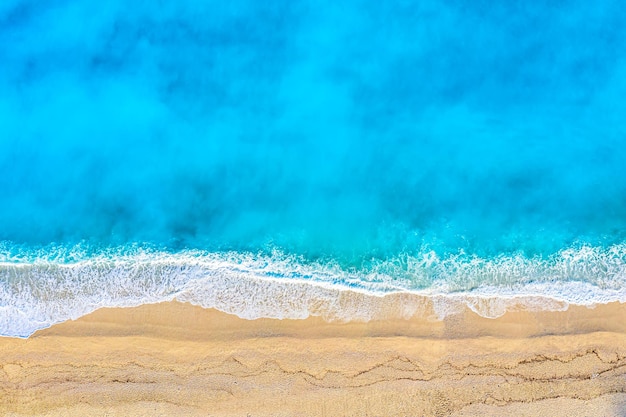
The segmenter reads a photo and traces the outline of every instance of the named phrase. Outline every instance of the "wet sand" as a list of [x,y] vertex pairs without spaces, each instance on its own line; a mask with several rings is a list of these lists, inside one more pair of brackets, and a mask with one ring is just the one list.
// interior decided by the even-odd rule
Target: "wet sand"
[[91,416],[498,416],[626,416],[626,304],[612,303],[594,308],[571,307],[565,312],[511,312],[497,319],[483,319],[469,310],[441,321],[430,321],[419,318],[388,320],[365,323],[328,323],[316,317],[303,320],[245,320],[229,314],[175,302],[121,309],[102,309],[77,320],[66,322],[41,331],[27,339],[0,338],[0,415]]

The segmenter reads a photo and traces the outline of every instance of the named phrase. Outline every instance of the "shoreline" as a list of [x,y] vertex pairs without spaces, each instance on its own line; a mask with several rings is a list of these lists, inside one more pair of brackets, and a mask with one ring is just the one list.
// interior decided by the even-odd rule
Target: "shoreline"
[[[365,295],[361,299],[355,298],[355,293],[348,291],[351,303],[378,301],[377,311],[384,319],[343,321],[339,320],[327,321],[321,316],[310,316],[304,319],[246,318],[212,308],[206,308],[177,300],[146,304],[130,307],[103,307],[74,320],[68,320],[37,331],[27,339],[48,335],[64,335],[70,332],[76,334],[83,332],[92,335],[151,335],[157,337],[165,337],[210,339],[220,335],[243,338],[250,337],[260,328],[271,334],[303,338],[334,337],[340,335],[355,336],[366,335],[372,337],[396,336],[442,338],[452,339],[490,336],[502,338],[526,338],[550,335],[565,335],[598,332],[626,333],[626,303],[614,302],[592,306],[568,305],[565,310],[539,310],[513,309],[496,318],[482,316],[466,306],[459,312],[446,316],[442,319],[433,319],[433,306],[422,302],[420,308],[411,317],[403,318],[400,309],[392,307],[414,301],[414,295],[405,293],[390,294],[380,297]],[[220,321],[208,319],[215,314],[221,317]],[[420,299],[429,300],[427,296]]]
[[511,311],[496,319],[486,319],[469,310],[437,322],[417,318],[331,324],[318,317],[299,320],[247,319],[175,301],[129,308],[105,308],[73,321],[64,322],[39,331],[27,339],[1,338],[0,411],[4,415],[109,415],[275,416],[452,415],[555,415],[617,416],[626,414],[626,304],[611,303],[594,308],[571,306],[565,311]]
[[[333,262],[310,262],[286,253],[210,252],[191,250],[171,252],[122,246],[91,253],[88,246],[54,247],[38,250],[7,246],[7,252],[0,255],[0,273],[8,279],[2,291],[5,302],[0,309],[0,335],[26,337],[50,325],[86,315],[101,307],[125,307],[176,300],[218,310],[247,319],[269,318],[286,319],[302,319],[317,315],[330,322],[404,320],[422,317],[433,322],[464,314],[469,309],[492,320],[512,311],[566,311],[571,306],[600,306],[613,303],[626,303],[626,285],[623,268],[626,257],[626,244],[603,248],[586,246],[564,249],[546,259],[509,256],[490,258],[444,256],[440,258],[432,251],[405,258],[390,258],[380,264],[364,266],[362,270],[343,269]],[[548,334],[554,330],[536,329]]]

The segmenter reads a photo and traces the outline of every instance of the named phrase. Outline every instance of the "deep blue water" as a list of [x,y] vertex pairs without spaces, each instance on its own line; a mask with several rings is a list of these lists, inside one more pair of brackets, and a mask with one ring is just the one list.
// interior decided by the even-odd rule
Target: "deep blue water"
[[[149,247],[169,253],[198,249],[214,253],[280,253],[308,262],[332,263],[346,270],[433,252],[443,259],[461,254],[485,260],[507,258],[546,259],[570,248],[590,247],[601,252],[626,245],[626,10],[620,1],[499,2],[471,1],[315,1],[245,1],[109,2],[17,0],[0,3],[0,235],[6,257],[15,252],[82,245],[92,248]],[[617,277],[624,279],[624,251],[617,254]]]

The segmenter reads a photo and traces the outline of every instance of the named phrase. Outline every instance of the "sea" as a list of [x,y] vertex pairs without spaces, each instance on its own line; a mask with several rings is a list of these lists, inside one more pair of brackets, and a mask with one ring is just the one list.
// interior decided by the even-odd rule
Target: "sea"
[[[476,0],[372,1],[286,0],[172,1],[3,0],[0,4],[0,336],[27,337],[40,329],[107,307],[125,307],[176,300],[251,318],[295,319],[318,315],[331,322],[380,320],[382,307],[371,300],[400,300],[394,311],[403,318],[426,313],[435,322],[466,307],[485,317],[497,318],[510,309],[539,311],[626,301],[626,10],[621,1],[490,1]],[[426,300],[436,307],[425,310],[419,304]],[[398,293],[414,296],[388,298]]]

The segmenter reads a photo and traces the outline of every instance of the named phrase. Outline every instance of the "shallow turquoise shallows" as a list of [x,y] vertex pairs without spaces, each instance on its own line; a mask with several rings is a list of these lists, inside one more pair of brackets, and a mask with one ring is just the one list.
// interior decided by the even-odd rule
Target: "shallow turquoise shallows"
[[[298,317],[320,313],[305,306],[296,312],[272,304],[269,287],[290,282],[375,292],[408,291],[448,295],[542,296],[553,301],[579,304],[626,300],[626,11],[621,1],[505,2],[468,1],[244,1],[108,2],[15,0],[0,5],[0,335],[27,336],[35,330],[104,305],[131,305],[177,298],[214,308],[220,296],[220,308],[244,316]],[[250,281],[267,285],[242,307],[232,294],[251,294]]]

